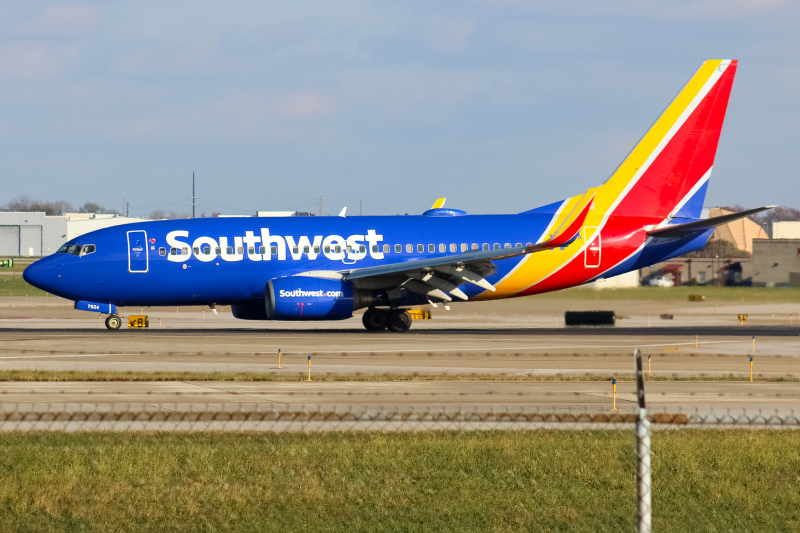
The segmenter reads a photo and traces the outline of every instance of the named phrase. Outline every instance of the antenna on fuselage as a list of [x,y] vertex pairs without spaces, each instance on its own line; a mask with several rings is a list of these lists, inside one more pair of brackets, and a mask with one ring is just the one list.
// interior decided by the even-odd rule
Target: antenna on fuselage
[[197,197],[195,195],[195,173],[193,170],[192,183],[192,198],[191,196],[192,204],[192,218],[195,218],[195,213],[196,201]]

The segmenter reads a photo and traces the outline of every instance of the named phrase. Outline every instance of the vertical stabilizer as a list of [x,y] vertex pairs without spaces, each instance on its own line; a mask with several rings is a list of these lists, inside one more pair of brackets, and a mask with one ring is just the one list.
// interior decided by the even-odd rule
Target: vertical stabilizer
[[695,218],[699,217],[713,163],[737,65],[736,60],[709,60],[704,63],[605,184],[600,188],[596,200],[596,208],[606,214],[662,219],[672,217]]

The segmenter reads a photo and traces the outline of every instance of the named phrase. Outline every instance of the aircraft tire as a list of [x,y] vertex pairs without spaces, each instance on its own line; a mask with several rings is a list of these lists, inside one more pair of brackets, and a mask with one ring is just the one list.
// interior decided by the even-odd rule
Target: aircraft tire
[[365,311],[362,317],[362,322],[366,329],[370,331],[381,331],[387,328],[388,321],[388,317],[386,312],[380,309],[370,308]]
[[390,331],[395,332],[405,332],[410,328],[412,320],[409,313],[405,310],[401,309],[396,309],[389,313],[387,326]]
[[110,315],[106,318],[105,323],[107,329],[112,330],[116,330],[120,329],[122,321],[121,317],[118,315]]

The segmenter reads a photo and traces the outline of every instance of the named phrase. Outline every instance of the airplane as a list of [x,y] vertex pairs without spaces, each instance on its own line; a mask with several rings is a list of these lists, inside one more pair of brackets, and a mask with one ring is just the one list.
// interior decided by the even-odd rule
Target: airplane
[[520,297],[568,288],[651,265],[703,247],[716,226],[771,208],[765,207],[702,220],[702,208],[737,66],[737,60],[709,60],[704,63],[605,183],[576,196],[517,214],[469,215],[462,210],[446,208],[442,198],[421,215],[405,216],[340,216],[219,218],[149,221],[101,229],[71,239],[54,254],[36,261],[23,272],[29,284],[75,302],[75,309],[105,314],[108,329],[119,329],[122,322],[117,306],[230,306],[234,317],[246,320],[338,320],[351,318],[356,310],[366,308],[361,321],[367,330],[405,332],[412,325],[408,307]]

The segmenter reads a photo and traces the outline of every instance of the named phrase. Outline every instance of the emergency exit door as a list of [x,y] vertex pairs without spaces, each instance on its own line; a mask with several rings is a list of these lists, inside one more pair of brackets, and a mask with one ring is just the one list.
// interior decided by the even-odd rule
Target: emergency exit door
[[584,236],[584,242],[588,243],[584,251],[584,262],[585,268],[599,268],[601,263],[601,236],[597,227],[583,227]]
[[134,273],[144,273],[148,271],[149,267],[147,240],[147,236],[145,230],[127,231],[128,247],[128,271]]

